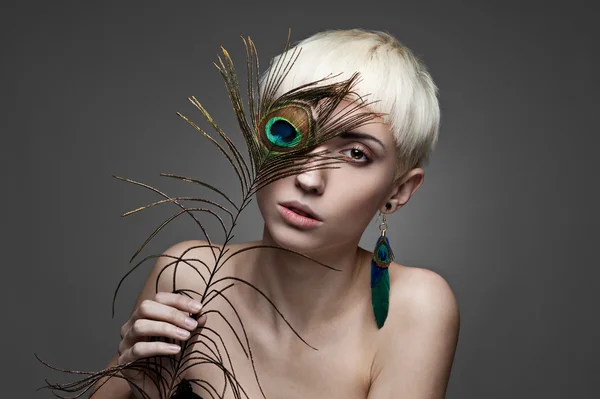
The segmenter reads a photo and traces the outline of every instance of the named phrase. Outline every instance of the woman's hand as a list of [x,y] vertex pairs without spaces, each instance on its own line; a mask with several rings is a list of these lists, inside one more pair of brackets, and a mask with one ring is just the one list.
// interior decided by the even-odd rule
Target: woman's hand
[[[181,351],[181,346],[177,344],[150,340],[150,337],[168,338],[180,341],[189,339],[193,331],[205,324],[206,316],[200,317],[197,321],[188,314],[198,314],[202,307],[201,303],[179,294],[164,292],[158,292],[153,298],[142,301],[132,314],[130,318],[121,328],[121,340],[118,350],[119,355],[118,364],[125,364],[140,359],[160,355],[175,355]],[[136,386],[143,389],[145,393],[154,397],[152,392],[156,393],[156,388],[152,382],[146,381],[148,377],[138,369],[130,370],[126,369],[121,372],[130,384],[132,391],[137,394]]]

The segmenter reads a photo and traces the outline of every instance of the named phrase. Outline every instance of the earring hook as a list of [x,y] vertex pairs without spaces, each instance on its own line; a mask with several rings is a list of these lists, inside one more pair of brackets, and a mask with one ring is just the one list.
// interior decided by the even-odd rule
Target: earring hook
[[386,216],[384,213],[380,212],[378,218],[381,217],[381,221],[379,225],[379,230],[381,231],[381,235],[383,236],[387,235],[386,234],[387,227]]

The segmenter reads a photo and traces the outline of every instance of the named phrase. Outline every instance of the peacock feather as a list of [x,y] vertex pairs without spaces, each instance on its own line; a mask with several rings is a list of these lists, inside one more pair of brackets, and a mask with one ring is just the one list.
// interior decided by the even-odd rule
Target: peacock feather
[[[339,167],[339,163],[347,161],[345,157],[315,150],[319,145],[345,132],[367,123],[375,118],[375,114],[365,111],[368,104],[353,92],[360,77],[356,73],[348,79],[333,83],[331,76],[305,84],[278,96],[279,88],[300,54],[300,48],[290,48],[289,34],[282,55],[270,64],[265,76],[261,81],[256,46],[250,38],[242,38],[246,52],[247,102],[242,101],[242,91],[232,59],[224,48],[215,65],[222,77],[236,118],[247,147],[247,153],[243,154],[219,126],[200,102],[193,96],[189,100],[214,130],[213,136],[206,132],[191,119],[179,113],[181,117],[213,145],[227,159],[238,181],[242,200],[236,203],[225,192],[200,179],[161,172],[162,177],[179,180],[209,191],[223,199],[222,203],[199,197],[171,196],[155,187],[129,178],[113,176],[119,180],[147,189],[159,196],[159,200],[125,213],[121,216],[128,216],[160,205],[171,204],[176,208],[173,215],[161,222],[143,242],[130,259],[131,267],[118,284],[113,297],[113,316],[116,297],[122,283],[130,274],[149,261],[168,255],[153,254],[133,263],[150,241],[174,220],[185,214],[197,226],[208,244],[190,248],[179,257],[171,257],[162,271],[173,267],[172,291],[188,296],[197,295],[204,306],[201,315],[212,313],[224,320],[252,366],[258,387],[264,397],[244,324],[239,314],[227,296],[228,290],[235,286],[245,285],[254,290],[272,306],[301,341],[311,348],[315,349],[297,333],[269,298],[256,287],[242,279],[219,272],[229,260],[245,251],[262,248],[295,253],[308,259],[305,255],[278,246],[256,245],[231,253],[228,247],[238,218],[257,191],[276,180],[311,170]],[[223,398],[228,391],[237,399],[249,397],[237,379],[228,349],[221,336],[223,332],[205,327],[181,344],[182,350],[178,356],[158,356],[112,367],[96,372],[62,371],[86,376],[74,382],[63,384],[46,384],[58,396],[57,392],[76,393],[72,398],[78,398],[91,390],[103,378],[124,378],[119,372],[125,369],[136,369],[146,373],[163,398],[199,397],[190,390],[192,386],[201,388],[213,398]],[[182,380],[182,372],[199,364],[215,366],[223,375],[223,387],[217,387],[205,380]],[[187,267],[197,272],[203,292],[177,288],[175,275],[180,267]],[[199,216],[205,215],[216,219],[224,236],[223,246],[215,245]],[[186,256],[190,250],[202,247],[210,249],[215,262],[214,268],[203,265],[204,271],[195,266],[201,261]],[[375,284],[374,298],[387,287],[389,292],[389,278],[384,268],[371,279]],[[210,304],[217,299],[229,304],[235,315],[235,320],[228,319],[219,310],[211,309]],[[388,242],[388,251],[381,249],[381,263],[391,254]],[[339,108],[343,100],[350,100],[349,104]],[[321,267],[333,268],[314,260]],[[194,343],[198,349],[186,350]],[[383,300],[379,299],[381,310],[383,315]],[[232,326],[237,323],[241,332]],[[143,390],[138,388],[143,396],[147,397]],[[184,205],[191,202],[193,206]]]
[[372,304],[376,321],[378,328],[382,328],[387,318],[389,307],[389,301],[390,283],[388,267],[393,258],[393,253],[388,239],[385,235],[381,235],[377,241],[371,263],[371,282]]

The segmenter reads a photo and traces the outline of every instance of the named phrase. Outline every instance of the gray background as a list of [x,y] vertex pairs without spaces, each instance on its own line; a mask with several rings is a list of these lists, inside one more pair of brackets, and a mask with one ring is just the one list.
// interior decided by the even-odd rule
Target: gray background
[[[405,209],[391,218],[389,235],[400,263],[436,270],[451,283],[462,311],[460,338],[447,398],[597,398],[592,382],[598,375],[599,336],[597,282],[598,195],[596,190],[598,114],[597,14],[586,3],[574,1],[553,6],[546,2],[487,1],[347,2],[335,6],[323,1],[264,3],[260,2],[183,1],[179,2],[69,2],[5,2],[2,11],[2,160],[4,228],[3,241],[2,337],[4,362],[2,397],[51,398],[50,392],[33,392],[46,379],[65,381],[35,361],[34,352],[58,367],[95,371],[105,366],[117,347],[119,333],[146,272],[135,273],[118,296],[116,317],[111,320],[111,299],[115,286],[128,267],[128,260],[142,240],[173,208],[158,209],[122,220],[120,213],[157,199],[153,193],[111,178],[114,173],[158,186],[172,195],[201,195],[193,186],[159,177],[161,171],[203,178],[235,191],[225,164],[214,160],[216,152],[174,113],[180,111],[201,121],[185,98],[197,95],[226,131],[237,137],[237,130],[219,74],[212,65],[221,44],[230,50],[238,64],[243,61],[240,35],[252,35],[264,62],[281,50],[289,27],[295,41],[323,29],[359,27],[390,31],[424,59],[440,89],[443,120],[439,145],[426,172],[426,183]],[[156,253],[181,240],[201,237],[191,221],[183,219],[158,236],[147,253]],[[235,237],[238,241],[258,238],[260,218],[256,207],[250,207]],[[363,245],[370,249],[378,232],[374,224],[364,235]]]

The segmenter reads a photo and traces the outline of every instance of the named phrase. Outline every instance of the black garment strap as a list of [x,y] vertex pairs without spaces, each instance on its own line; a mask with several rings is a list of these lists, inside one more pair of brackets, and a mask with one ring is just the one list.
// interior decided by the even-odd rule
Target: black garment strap
[[192,386],[189,381],[183,379],[178,385],[174,393],[171,397],[171,399],[202,399],[202,397],[193,392]]

